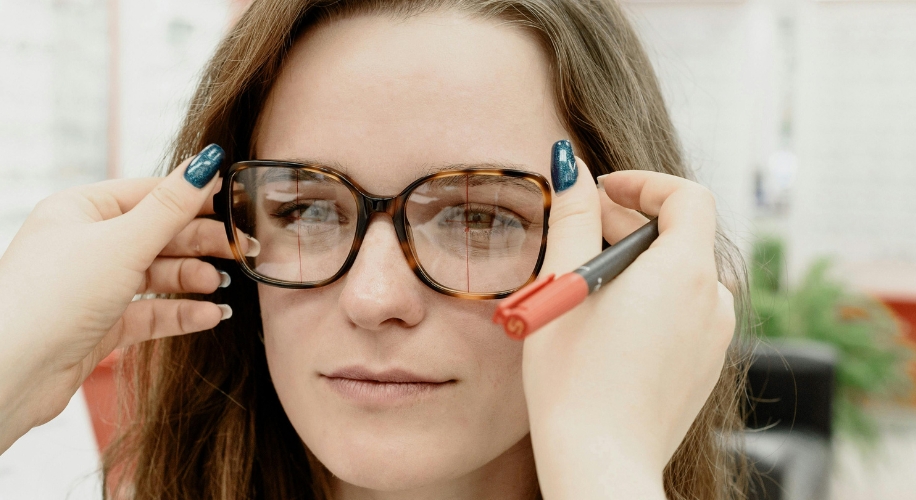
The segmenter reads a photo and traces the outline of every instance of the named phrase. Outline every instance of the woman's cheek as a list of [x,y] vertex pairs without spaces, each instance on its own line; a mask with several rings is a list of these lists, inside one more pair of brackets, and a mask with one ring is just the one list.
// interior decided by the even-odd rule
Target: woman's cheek
[[454,374],[459,380],[440,395],[413,406],[369,411],[344,400],[328,388],[317,372],[322,369],[337,368],[359,356],[353,346],[365,346],[367,332],[354,332],[339,315],[333,285],[324,289],[295,291],[263,286],[259,289],[268,365],[278,397],[296,431],[312,452],[334,475],[351,484],[374,489],[387,489],[409,485],[419,486],[479,469],[522,441],[528,435],[528,422],[521,373],[522,344],[508,339],[497,326],[488,321],[492,308],[480,308],[484,304],[445,298],[413,335],[425,335],[423,345],[429,350],[428,357],[442,363],[447,373]]
[[321,289],[311,290],[290,290],[274,287],[259,285],[259,296],[266,357],[272,381],[281,403],[290,419],[295,424],[295,416],[303,414],[308,409],[308,402],[314,400],[319,376],[315,358],[316,353],[321,352],[321,333],[324,329],[322,323],[327,319],[328,297]]

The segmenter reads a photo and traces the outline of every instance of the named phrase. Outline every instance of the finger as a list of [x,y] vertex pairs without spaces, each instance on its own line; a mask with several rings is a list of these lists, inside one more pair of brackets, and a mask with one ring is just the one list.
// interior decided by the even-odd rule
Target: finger
[[144,275],[143,281],[137,290],[137,294],[154,293],[173,293],[177,294],[190,293],[210,294],[221,286],[228,286],[229,277],[227,273],[218,271],[213,265],[194,258],[156,258]]
[[714,244],[716,227],[715,201],[710,191],[696,183],[676,176],[650,171],[631,170],[617,172],[601,177],[598,182],[603,182],[605,191],[611,200],[624,207],[658,217],[660,234],[659,239],[676,236],[683,242],[711,250]]
[[221,320],[231,317],[232,312],[228,305],[181,299],[148,299],[131,302],[122,316],[108,333],[118,347],[125,347],[149,340],[186,334],[214,328]]
[[602,188],[598,195],[601,206],[602,232],[604,239],[612,246],[647,223],[648,219],[637,211],[620,206],[609,198]]
[[[151,178],[125,179],[116,179],[103,181],[74,188],[75,191],[94,204],[98,210],[99,216],[98,220],[107,220],[126,213],[133,208],[158,185],[166,178],[149,177]],[[197,216],[214,214],[212,198],[221,188],[221,184],[217,183],[207,200],[198,212]],[[188,158],[175,169],[184,169],[194,158]]]
[[601,209],[597,190],[590,181],[591,177],[588,168],[581,159],[576,158],[577,180],[571,187],[553,197],[549,221],[549,228],[543,272],[564,273],[575,269],[601,251]]
[[177,234],[196,217],[214,188],[219,167],[224,155],[222,149],[216,145],[210,145],[198,154],[188,166],[176,169],[154,188],[132,209],[121,217],[112,220],[117,226],[117,230],[123,232],[125,240],[134,243],[129,247],[132,252],[129,256],[136,259],[136,265],[145,269],[148,265]]
[[[224,223],[214,220],[197,218],[190,223],[160,252],[160,257],[194,257],[209,256],[226,259],[233,259],[234,255],[231,250]],[[238,230],[235,240],[242,254],[246,255],[252,245],[251,239]]]

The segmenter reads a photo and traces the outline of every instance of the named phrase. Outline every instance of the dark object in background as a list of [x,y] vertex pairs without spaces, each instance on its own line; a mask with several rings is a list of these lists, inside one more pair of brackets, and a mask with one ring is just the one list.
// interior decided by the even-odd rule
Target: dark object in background
[[755,349],[748,375],[748,394],[751,406],[748,410],[746,424],[751,429],[801,430],[811,432],[828,440],[832,438],[832,405],[835,386],[835,367],[837,360],[835,349],[827,345],[811,341],[771,341],[771,345],[760,345]]
[[835,349],[828,345],[810,341],[774,341],[769,345],[760,345],[755,349],[749,373],[747,390],[750,406],[746,418],[745,446],[748,457],[760,476],[753,479],[749,498],[753,500],[809,500],[826,499],[831,460],[832,416],[837,356]]

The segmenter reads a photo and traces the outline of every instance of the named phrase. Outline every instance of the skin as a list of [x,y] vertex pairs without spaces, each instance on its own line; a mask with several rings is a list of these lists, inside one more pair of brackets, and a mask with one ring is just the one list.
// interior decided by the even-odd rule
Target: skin
[[[430,290],[413,274],[401,250],[390,217],[376,215],[353,266],[341,280],[317,290],[290,290],[261,285],[259,289],[267,356],[274,384],[289,418],[308,447],[337,478],[341,498],[524,498],[524,484],[533,484],[534,466],[521,373],[522,344],[509,339],[491,320],[497,302],[456,299]],[[556,114],[544,54],[526,33],[451,13],[420,16],[407,22],[381,17],[356,17],[311,30],[294,48],[259,120],[256,147],[259,159],[307,158],[342,167],[361,186],[371,193],[392,196],[435,166],[511,163],[549,177],[549,150],[554,141],[569,137]],[[319,376],[353,364],[380,370],[397,367],[453,383],[433,397],[415,404],[382,409],[360,407],[342,398]]]
[[[442,296],[421,284],[407,267],[387,216],[374,218],[356,263],[345,278],[322,289],[301,291],[259,288],[268,360],[280,400],[304,442],[335,475],[335,498],[523,498],[536,475],[544,496],[551,499],[663,498],[662,471],[716,383],[735,324],[731,294],[718,282],[714,260],[715,204],[709,191],[684,179],[645,171],[619,172],[601,179],[596,190],[581,160],[577,184],[554,196],[544,274],[568,272],[601,251],[601,237],[614,243],[647,221],[636,210],[659,218],[660,238],[621,275],[580,306],[520,343],[508,341],[489,321],[496,302],[469,301]],[[534,40],[506,25],[442,11],[397,21],[382,17],[345,19],[312,31],[296,45],[258,125],[257,147],[260,158],[283,159],[305,158],[343,165],[357,182],[374,194],[393,195],[430,167],[457,163],[508,162],[547,176],[551,143],[569,136],[556,116],[545,59]],[[77,188],[53,196],[36,207],[0,262],[0,422],[0,452],[31,428],[56,416],[94,366],[115,347],[210,328],[220,320],[220,310],[213,303],[165,300],[130,302],[136,292],[212,292],[220,281],[217,271],[196,256],[231,257],[221,224],[195,217],[213,212],[208,201],[217,181],[197,190],[182,179],[183,165],[165,179],[113,181]],[[320,373],[357,363],[379,370],[396,366],[455,381],[444,392],[403,407],[369,409],[348,404],[320,384]]]

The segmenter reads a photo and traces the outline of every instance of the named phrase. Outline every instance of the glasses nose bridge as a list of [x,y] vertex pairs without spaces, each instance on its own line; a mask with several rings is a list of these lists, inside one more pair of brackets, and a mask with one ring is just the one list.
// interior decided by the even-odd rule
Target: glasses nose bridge
[[396,209],[396,203],[397,197],[387,197],[365,196],[367,210],[369,217],[376,213],[385,213],[394,218]]

